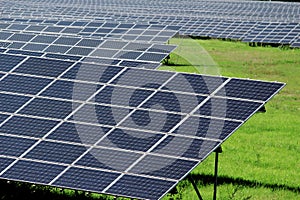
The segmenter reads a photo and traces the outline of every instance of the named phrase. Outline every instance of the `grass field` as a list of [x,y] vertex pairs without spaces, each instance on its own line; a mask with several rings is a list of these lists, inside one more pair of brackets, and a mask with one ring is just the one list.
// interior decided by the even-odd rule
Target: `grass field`
[[[219,177],[218,200],[264,200],[268,199],[277,200],[287,200],[300,199],[300,90],[300,49],[285,49],[266,47],[249,47],[246,43],[215,40],[202,40],[180,39],[176,38],[170,41],[171,44],[179,44],[184,47],[178,49],[172,54],[169,62],[172,66],[162,66],[160,70],[172,70],[199,73],[205,73],[233,77],[248,78],[283,82],[287,83],[286,87],[266,105],[267,113],[256,114],[222,145],[223,151],[219,157]],[[83,193],[76,193],[66,190],[64,194],[56,189],[53,193],[48,187],[39,187],[26,184],[16,185],[9,185],[10,192],[0,190],[2,199],[11,199],[9,195],[18,194],[20,198],[28,193],[34,199],[94,199],[93,196],[88,196]],[[197,183],[204,200],[212,199],[213,185],[214,155],[211,155],[192,172],[192,176]],[[180,199],[190,200],[198,198],[189,181],[183,180],[177,186],[177,194],[168,194],[163,200]],[[103,195],[95,195],[99,199],[114,199]],[[4,198],[2,192],[7,196]]]
[[[200,73],[203,71],[210,71],[200,66],[189,66],[190,54],[198,54],[206,63],[216,69],[212,70],[213,74],[217,72],[223,76],[247,78],[274,81],[278,81],[287,83],[286,87],[266,105],[267,112],[255,115],[246,123],[222,145],[223,149],[223,153],[219,155],[219,176],[218,199],[300,199],[300,133],[300,49],[284,49],[268,47],[249,47],[246,43],[215,40],[195,40],[189,44],[198,46],[199,51],[195,51],[196,47],[184,47],[184,51],[177,49],[176,53],[172,54],[169,63],[174,64],[179,64],[179,66],[162,66],[161,69]],[[214,168],[214,155],[211,155],[192,172],[194,179],[198,181],[198,186],[204,199],[212,199],[213,184],[212,176]],[[179,184],[178,189],[181,193],[179,199],[197,199],[192,187],[188,181],[184,180]],[[180,44],[189,43],[189,39],[177,39],[172,39],[171,44]],[[176,198],[174,194],[172,198]]]

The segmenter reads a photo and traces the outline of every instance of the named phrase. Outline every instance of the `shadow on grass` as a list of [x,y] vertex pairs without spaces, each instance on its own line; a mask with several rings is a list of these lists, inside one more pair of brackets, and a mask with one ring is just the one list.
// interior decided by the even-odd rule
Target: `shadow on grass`
[[[293,187],[281,184],[271,184],[254,181],[242,179],[243,178],[234,178],[226,176],[219,176],[218,179],[218,185],[228,184],[245,186],[246,187],[261,187],[268,188],[274,190],[286,190],[291,191],[296,193],[300,193],[300,187]],[[203,174],[191,174],[192,177],[196,182],[201,184],[202,185],[206,186],[214,183],[214,177],[213,175]]]
[[[0,199],[3,200],[38,200],[90,200],[94,200],[96,199],[91,196],[91,193],[83,192],[76,192],[69,190],[64,190],[52,187],[46,186],[40,186],[32,184],[26,183],[14,182],[12,181],[0,180]],[[105,198],[97,197],[97,200],[103,200],[107,198]]]

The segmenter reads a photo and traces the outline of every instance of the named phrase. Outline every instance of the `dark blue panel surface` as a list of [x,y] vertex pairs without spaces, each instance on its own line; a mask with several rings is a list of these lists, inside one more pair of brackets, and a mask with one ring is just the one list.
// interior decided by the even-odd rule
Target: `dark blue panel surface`
[[69,144],[65,144],[50,142],[46,142],[44,141],[40,143],[35,147],[28,153],[27,153],[25,157],[27,158],[41,160],[53,162],[70,164],[74,161],[82,154],[87,150],[86,147],[73,145]]
[[217,77],[203,76],[191,74],[176,74],[178,75],[165,86],[171,90],[175,90],[175,89],[179,91],[192,93],[201,94],[210,94],[216,90],[226,79],[227,78]]
[[89,39],[82,39],[76,46],[92,47],[98,47],[103,41],[104,40]]
[[0,156],[0,174],[2,170],[3,170],[11,164],[14,160],[15,159],[5,158],[1,158]]
[[128,115],[131,110],[129,109],[115,107],[98,105],[85,105],[80,109],[73,115],[73,119],[76,121],[86,122],[96,124],[109,125],[113,126],[120,122],[124,117]]
[[149,63],[134,61],[129,61],[125,60],[123,61],[118,65],[122,66],[134,68],[140,68],[151,69],[155,69],[159,67],[160,65],[160,63]]
[[56,77],[57,77],[67,69],[74,63],[72,62],[56,60],[52,60],[40,58],[32,58],[32,57],[27,60],[20,66],[13,72],[15,72],[28,74],[45,76]]
[[23,135],[27,136],[40,138],[42,137],[58,124],[58,122],[49,120],[39,119],[24,117],[14,116],[3,125],[0,128],[0,132],[11,134],[19,135]]
[[158,88],[170,78],[174,74],[169,72],[157,71],[144,70],[136,69],[128,69],[120,75],[117,79],[113,81],[114,84],[118,84],[122,85],[133,86],[143,88],[153,88],[157,89]]
[[265,101],[267,100],[281,88],[285,84],[279,83],[274,83],[257,81],[251,80],[231,79],[216,95],[232,97],[247,99],[260,100]]
[[62,54],[67,52],[71,47],[69,46],[51,45],[46,49],[45,48],[45,52],[58,53],[62,53]]
[[10,116],[8,115],[0,114],[0,124],[4,121]]
[[47,27],[43,32],[60,33],[59,32],[63,29],[65,28],[63,27],[57,27],[49,26],[51,27]]
[[80,38],[65,37],[61,37],[55,41],[54,44],[58,44],[69,45],[74,45],[81,40],[80,39]]
[[83,64],[78,64],[62,76],[62,78],[70,79],[74,79],[88,81],[105,83],[109,81],[120,72],[123,68],[110,66],[98,65],[82,63]]
[[65,122],[48,136],[47,139],[51,139],[56,140],[73,142],[78,143],[89,144],[93,144],[97,142],[104,134],[110,130],[109,128],[104,128],[106,127],[88,125],[80,124],[76,124],[69,122]]
[[88,191],[94,191],[99,192],[103,190],[106,187],[115,179],[120,175],[116,173],[115,173],[92,170],[87,169],[83,169],[72,167],[66,172],[56,181],[55,181],[53,185],[58,186],[69,188],[75,188]]
[[107,86],[103,89],[96,95],[95,102],[116,105],[122,105],[127,106],[136,107],[142,103],[149,95],[153,93],[153,91],[147,90],[137,89],[127,88],[108,86]]
[[219,117],[223,118],[227,118],[241,120],[245,120],[250,116],[259,108],[263,105],[263,103],[253,102],[235,100],[229,99],[216,98],[212,98],[208,101],[205,104],[199,108],[199,113],[202,115]]
[[109,188],[107,192],[109,193],[116,194],[133,197],[145,199],[158,199],[168,190],[174,185],[177,183],[175,182],[167,181],[142,177],[133,176],[129,175],[125,175],[111,187]]
[[94,148],[77,162],[74,164],[89,167],[106,169],[118,171],[124,171],[135,162],[138,158],[142,156],[142,154],[135,153],[131,152],[122,151],[106,149],[98,148]]
[[78,61],[83,57],[79,56],[75,56],[67,55],[55,54],[51,53],[47,53],[46,55],[45,53],[45,57],[52,58],[54,58],[62,60]]
[[[150,108],[154,107],[154,109],[172,112],[174,112],[189,113],[199,105],[206,97],[204,96],[200,96],[184,94],[181,94],[169,92],[158,92],[153,96],[146,102],[142,105],[142,108]],[[156,108],[157,105],[160,105],[160,107]]]
[[96,85],[84,83],[75,83],[71,81],[67,81],[59,80],[55,82],[42,93],[41,96],[46,96],[65,99],[79,100],[86,101],[92,94],[96,92],[98,87],[100,87],[100,85]]
[[125,59],[129,59],[134,60],[138,58],[142,53],[142,52],[126,51],[120,51],[117,55],[113,56],[116,58]]
[[0,38],[1,40],[5,40],[10,37],[13,33],[5,32],[0,32]]
[[68,54],[77,55],[86,56],[90,54],[94,49],[92,48],[74,47],[73,47],[66,53]]
[[9,75],[0,81],[0,90],[5,91],[17,93],[34,94],[36,94],[52,81],[53,80],[33,77],[28,77],[16,75]]
[[137,110],[131,114],[130,117],[125,120],[121,125],[123,127],[127,127],[136,129],[149,130],[163,132],[167,132],[169,131],[179,123],[183,118],[183,116],[178,114],[167,113],[163,113],[151,111],[139,110]]
[[31,98],[29,97],[21,96],[6,94],[0,94],[0,111],[3,112],[8,112],[13,113],[19,109],[24,104]]
[[0,153],[1,155],[10,156],[15,156],[17,157],[21,155],[37,141],[38,140],[27,139],[23,138],[19,138],[7,136],[0,136]]
[[31,42],[42,43],[46,44],[50,44],[58,38],[55,36],[54,36],[39,35],[35,37]]
[[64,170],[64,168],[66,167],[52,164],[47,164],[35,162],[27,161],[19,161],[14,165],[1,176],[1,177],[6,179],[17,180],[36,183],[41,183],[46,184],[50,183],[52,179],[56,177],[60,172]]
[[171,158],[156,156],[149,155],[145,157],[129,171],[129,172],[137,174],[144,174],[153,176],[169,178],[174,179],[179,179],[186,174],[198,164],[198,162],[194,161],[190,161]]
[[128,42],[118,41],[110,41],[106,40],[102,45],[101,43],[101,48],[117,49],[122,49],[127,43]]
[[169,155],[181,157],[192,158],[200,160],[202,160],[220,144],[217,142],[205,140],[196,139],[173,136],[169,136],[159,144],[152,152],[156,153]]
[[[18,54],[22,55],[35,56],[39,57],[43,55],[45,53],[40,53],[31,51],[17,50],[8,50],[7,53],[12,54]],[[11,48],[10,46],[9,48]]]
[[158,62],[162,61],[165,57],[167,57],[168,54],[164,54],[148,53],[144,53],[143,55],[138,58],[138,60],[149,61]]
[[22,33],[18,34],[20,33],[15,33],[15,34],[11,36],[8,40],[15,41],[21,41],[26,42],[31,40],[35,35],[31,34],[26,34]]
[[0,54],[0,71],[8,72],[9,71],[12,69],[23,60],[26,58],[22,56],[8,55],[4,54]]
[[11,45],[8,46],[8,48],[19,49],[20,49],[27,43],[23,42],[12,42]]
[[146,132],[137,131],[122,129],[115,129],[105,138],[99,143],[100,146],[115,147],[123,149],[141,151],[146,151],[154,145],[163,135],[159,134],[148,133]]
[[232,132],[242,124],[242,122],[238,122],[223,120],[207,118],[195,117],[190,117],[181,125],[180,125],[178,129],[174,131],[176,134],[185,135],[197,136],[205,138],[222,139],[222,140],[229,136]]
[[69,115],[73,110],[75,108],[79,105],[78,103],[62,101],[47,99],[35,99],[31,102],[19,112],[22,114],[25,114],[35,116],[46,117],[59,119],[63,119]]
[[30,43],[26,45],[22,48],[25,50],[38,51],[43,51],[47,46],[48,45],[40,44],[34,44]]

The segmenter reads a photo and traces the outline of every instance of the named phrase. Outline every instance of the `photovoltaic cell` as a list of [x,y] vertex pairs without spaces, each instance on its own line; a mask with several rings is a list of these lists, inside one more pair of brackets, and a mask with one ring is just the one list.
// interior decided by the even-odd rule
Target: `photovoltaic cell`
[[34,77],[30,77],[15,75],[9,75],[0,81],[0,90],[10,92],[28,94],[36,94],[41,90],[52,81],[49,79],[38,78]]
[[7,122],[0,127],[0,131],[3,133],[15,135],[28,136],[30,137],[41,138],[45,135],[59,123],[57,121],[53,121],[41,119],[25,117],[17,116],[13,116],[15,117],[10,118]]
[[7,72],[11,70],[18,65],[21,61],[25,59],[25,57],[21,56],[8,55],[4,54],[0,54],[0,70],[4,72]]
[[[136,174],[144,174],[152,176],[163,177],[173,179],[179,179],[183,176],[190,171],[190,169],[194,167],[198,163],[195,161],[190,161],[171,158],[162,157],[158,156],[147,156],[141,160],[134,168],[129,171]],[[168,163],[168,165],[162,168],[161,167],[161,163]]]
[[43,141],[36,146],[27,154],[26,154],[25,158],[33,159],[38,160],[42,160],[52,162],[70,164],[75,161],[78,157],[86,151],[86,148],[82,146],[78,146],[69,144],[65,144],[50,142],[45,142]]
[[54,77],[58,77],[61,73],[65,71],[73,64],[72,62],[56,60],[52,60],[41,58],[35,58],[31,57],[18,67],[14,72],[27,74]]
[[[110,172],[106,172],[97,170],[84,169],[72,167],[65,173],[56,181],[55,181],[53,185],[58,186],[72,188],[81,189],[79,190],[97,191],[101,191],[106,187],[114,180],[118,177],[119,174]],[[73,178],[76,177],[75,179]],[[90,180],[95,180],[93,181]]]
[[1,177],[7,179],[15,180],[20,181],[32,182],[36,183],[47,184],[61,172],[65,167],[58,165],[42,163],[29,161],[18,161],[16,164],[4,173]]
[[[114,184],[107,192],[113,194],[118,194],[126,196],[136,196],[138,193],[140,198],[149,199],[156,199],[160,198],[163,194],[163,191],[165,191],[172,187],[176,182],[167,181],[163,180],[141,177],[128,175],[124,175],[121,179]],[[142,193],[139,191],[143,191]]]
[[14,156],[18,157],[19,156],[23,153],[36,142],[36,140],[26,139],[13,137],[5,136],[0,136],[0,142],[1,146],[0,153],[2,155],[10,156]]

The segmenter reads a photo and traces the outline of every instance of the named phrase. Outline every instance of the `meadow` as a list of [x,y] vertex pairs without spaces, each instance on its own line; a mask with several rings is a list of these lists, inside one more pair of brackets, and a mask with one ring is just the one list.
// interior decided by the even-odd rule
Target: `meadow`
[[[219,156],[219,173],[218,200],[261,200],[270,199],[275,200],[300,199],[300,104],[300,49],[291,49],[284,47],[251,47],[246,43],[217,40],[198,40],[174,38],[169,44],[178,44],[179,48],[171,55],[167,66],[163,66],[159,69],[199,73],[205,73],[225,76],[284,82],[288,84],[283,90],[266,104],[266,113],[257,113],[226,141],[222,145],[223,151]],[[47,187],[43,187],[22,183],[12,183],[0,182],[0,187],[8,189],[0,191],[0,199],[18,199],[27,195],[31,199],[115,199],[110,196],[90,194]],[[214,153],[192,171],[192,177],[196,182],[204,200],[212,199],[213,189]],[[191,200],[198,198],[190,182],[185,178],[178,184],[177,188],[163,198],[164,200],[179,199]]]

